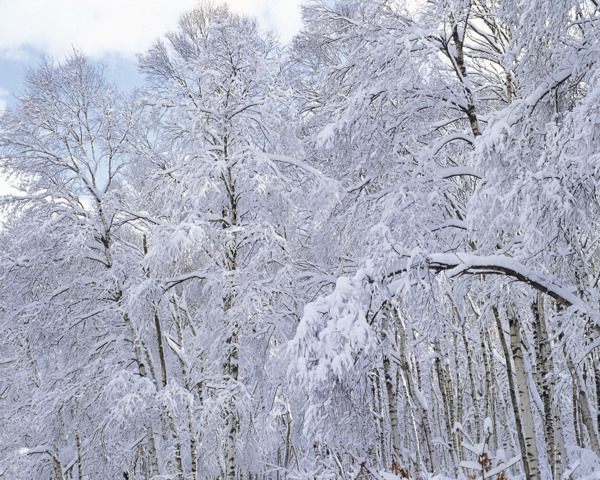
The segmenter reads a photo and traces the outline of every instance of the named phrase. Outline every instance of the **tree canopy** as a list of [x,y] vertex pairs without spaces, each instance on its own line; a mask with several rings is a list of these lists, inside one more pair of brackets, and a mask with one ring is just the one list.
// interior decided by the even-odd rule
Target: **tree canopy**
[[303,5],[303,30],[284,48],[273,32],[264,32],[255,20],[233,13],[226,6],[202,5],[182,15],[177,28],[137,57],[145,82],[130,96],[105,81],[103,69],[77,51],[61,61],[46,59],[26,74],[24,94],[0,118],[0,173],[10,178],[15,193],[0,196],[0,327],[0,478],[99,479],[347,480],[452,479],[588,479],[600,472],[600,198],[597,191],[600,171],[600,8],[595,0],[404,0],[307,0]]

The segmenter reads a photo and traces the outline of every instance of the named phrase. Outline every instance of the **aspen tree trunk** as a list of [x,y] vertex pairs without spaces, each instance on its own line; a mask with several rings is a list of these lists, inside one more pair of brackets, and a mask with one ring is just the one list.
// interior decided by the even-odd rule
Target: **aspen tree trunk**
[[385,382],[388,402],[388,413],[390,425],[392,457],[392,461],[400,462],[400,455],[401,443],[399,428],[397,389],[397,387],[394,383],[394,368],[387,356],[386,356],[383,363],[384,367]]
[[78,479],[83,480],[82,461],[82,457],[81,438],[79,433],[78,431],[76,435],[77,455]]
[[[160,475],[155,441],[155,437],[152,425],[152,421],[150,418],[146,427],[148,439],[148,447],[150,459],[150,465],[151,471],[150,473],[152,477]],[[139,375],[144,378],[148,377],[145,364],[142,359],[142,350],[137,340],[130,320],[127,314],[124,315],[124,320],[129,330],[134,348],[136,361],[138,368]]]
[[[163,389],[167,387],[168,381],[162,328],[158,311],[154,305],[153,307],[155,332],[161,372],[161,385]],[[178,471],[178,476],[180,479],[183,475],[183,468],[181,452],[181,443],[170,412],[167,413],[169,421],[169,428],[175,443],[175,460]],[[148,253],[147,236],[143,234],[143,250],[145,257]],[[145,269],[146,278],[150,278],[150,273],[149,269]],[[156,383],[157,389],[160,389],[158,383]]]
[[525,369],[520,331],[520,323],[517,317],[513,312],[509,311],[508,315],[510,334],[511,347],[514,364],[522,416],[522,420],[529,470],[529,479],[534,480],[539,480],[539,459],[533,419],[533,413],[530,400],[529,384]]
[[454,452],[452,431],[454,424],[452,410],[448,400],[449,395],[447,391],[447,383],[445,377],[445,373],[441,365],[441,358],[442,358],[439,346],[436,342],[434,345],[434,350],[438,357],[434,361],[439,386],[442,399],[442,405],[444,413],[444,425],[445,423],[448,446],[451,450],[451,455],[452,457]]
[[[447,429],[446,414],[443,403],[441,399],[441,394],[439,395],[433,390],[431,410],[432,414],[432,435],[436,438],[443,439],[443,447],[440,453],[440,461],[445,465],[451,465],[452,462],[450,458],[450,448],[447,439]],[[436,380],[439,386],[440,382],[435,363],[433,360],[429,373],[431,378]]]
[[593,358],[594,374],[594,382],[596,397],[596,404],[597,420],[596,424],[600,430],[600,370],[598,366],[596,355],[595,354]]
[[480,417],[481,413],[478,389],[475,382],[475,377],[473,371],[473,365],[472,356],[465,330],[464,323],[462,324],[462,338],[465,349],[467,360],[467,369],[469,377],[469,381],[471,385],[471,389],[473,404],[475,411],[475,426],[477,434],[477,439],[482,438],[481,421]]
[[[236,480],[237,446],[238,421],[234,406],[233,400],[230,401],[228,416],[227,415],[228,433],[226,441],[226,450],[225,454],[226,464],[226,470],[225,474],[227,480]],[[239,354],[237,343],[237,334],[234,334],[229,342],[232,350],[228,359],[228,372],[231,379],[235,382],[238,380],[239,368],[238,369]]]
[[[188,418],[188,427],[190,438],[190,450],[191,468],[192,480],[197,480],[198,471],[197,470],[198,464],[196,438],[191,409],[188,404],[187,410]],[[178,312],[178,306],[174,298],[172,301],[174,308],[173,314],[177,331],[179,346],[184,350],[184,340],[182,320]],[[178,356],[181,374],[185,389],[192,394],[191,387],[183,359]]]
[[[406,371],[404,361],[399,370],[399,373],[406,392],[406,397],[408,400],[409,405],[405,409],[405,414],[409,417],[406,423],[412,425],[414,438],[414,449],[416,454],[416,458],[415,462],[416,466],[416,471],[424,475],[427,472],[423,472],[422,466],[426,461],[423,454],[421,446],[421,435],[415,414],[415,410],[417,407],[410,385],[411,380],[409,378],[410,372]],[[411,449],[411,445],[407,445],[406,448]]]
[[58,454],[56,455],[52,455],[51,453],[51,457],[53,462],[53,467],[56,479],[57,480],[64,480],[64,478],[62,466],[60,461],[58,458]]
[[559,432],[555,432],[554,421],[554,412],[552,402],[555,389],[553,371],[554,370],[550,344],[546,325],[543,300],[542,294],[538,293],[536,301],[532,306],[535,324],[534,332],[536,345],[537,363],[536,377],[544,408],[544,426],[547,446],[548,460],[552,473],[553,478],[557,478],[557,472],[559,468],[557,458],[555,435]]
[[[381,464],[380,467],[385,468],[386,462],[385,428],[384,424],[385,420],[384,411],[384,404],[382,383],[384,380],[383,367],[379,367],[375,369],[372,379],[373,398],[377,401],[379,413],[376,417],[376,422],[378,426],[378,437]],[[373,465],[378,465],[375,461]]]
[[[391,363],[388,355],[384,355],[383,360],[384,379],[385,383],[387,398],[387,404],[391,441],[391,454],[392,464],[395,460],[398,464],[400,461],[401,442],[399,429],[398,406],[398,401],[397,394],[398,386],[393,383],[396,377],[396,366]],[[390,321],[393,312],[389,308],[384,315],[384,322],[383,329],[387,337],[393,335],[393,327]],[[390,342],[388,337],[388,348],[391,348],[391,345],[396,343],[396,338],[392,339],[395,342]]]
[[474,93],[471,89],[465,62],[464,51],[464,40],[465,32],[461,35],[458,30],[458,26],[454,26],[452,38],[456,51],[456,57],[447,49],[447,54],[451,61],[457,76],[464,89],[466,104],[466,112],[474,137],[479,137],[481,133],[477,116]]
[[[237,474],[237,445],[238,423],[237,413],[236,413],[233,399],[231,399],[228,406],[229,410],[227,413],[227,435],[225,449],[225,478],[228,480],[236,480]],[[238,344],[237,325],[234,325],[234,332],[227,342],[229,351],[226,363],[226,373],[233,383],[237,382],[239,375],[239,351]],[[229,298],[226,302],[226,312],[231,306]]]
[[[600,446],[594,424],[592,414],[583,380],[574,365],[570,356],[566,355],[567,365],[572,377],[574,392],[574,397],[576,398],[581,410],[582,423],[586,428],[590,441],[590,445],[592,449],[597,456],[600,456]],[[583,442],[583,432],[581,432],[581,439]]]
[[[161,369],[161,388],[166,388],[168,381],[163,341],[163,334],[159,316],[157,311],[155,309],[154,314],[155,329],[157,341],[159,357],[159,361]],[[177,478],[183,478],[183,466],[181,452],[181,443],[179,440],[179,436],[174,424],[172,416],[170,411],[167,411],[166,414],[168,418],[170,432],[175,444],[175,460],[178,473]]]
[[[425,467],[428,472],[432,472],[437,462],[434,456],[431,440],[431,429],[427,410],[416,393],[416,388],[411,371],[411,365],[406,353],[406,330],[399,311],[397,311],[401,367],[403,371],[406,386],[411,403],[415,406],[418,413],[418,429],[416,424],[415,427],[417,434],[416,440],[421,454],[421,458]],[[422,449],[426,449],[424,455]]]
[[[238,249],[237,240],[238,212],[238,197],[230,163],[229,152],[229,138],[226,134],[223,139],[223,158],[227,168],[221,176],[227,193],[228,205],[224,206],[223,217],[229,219],[229,224],[234,230],[231,234],[232,240],[231,246],[225,252],[225,262],[229,271],[234,273],[238,268]],[[239,418],[235,408],[233,398],[229,403],[229,412],[227,412],[227,436],[225,450],[225,476],[227,480],[236,480],[237,472],[237,439]],[[227,339],[228,353],[225,368],[225,372],[233,383],[237,383],[239,376],[239,367],[238,324],[234,321],[231,336]],[[223,305],[225,316],[232,307],[234,299],[233,294],[229,294],[223,298]]]
[[517,390],[514,380],[511,359],[511,354],[507,344],[500,317],[496,306],[493,306],[492,309],[496,322],[499,338],[504,352],[511,402],[513,407],[513,411],[515,419],[515,423],[518,437],[523,467],[525,474],[525,478],[528,480],[531,478],[526,445],[523,433],[523,427],[516,394]]
[[444,415],[448,445],[450,452],[451,463],[456,466],[460,456],[458,434],[455,434],[454,427],[456,421],[454,402],[454,390],[451,378],[449,363],[445,362],[443,367],[440,359],[443,358],[439,344],[437,341],[434,345],[434,350],[437,354],[435,361],[436,372],[439,382],[440,390],[442,398],[442,403],[445,415]]
[[484,366],[485,372],[485,378],[484,395],[483,399],[484,405],[485,418],[491,418],[493,423],[494,435],[493,434],[494,446],[494,450],[498,450],[499,440],[499,431],[497,423],[496,414],[494,407],[494,397],[495,393],[493,392],[491,387],[492,383],[492,366],[489,358],[487,344],[486,339],[486,335],[483,328],[480,331],[480,340]]
[[578,401],[577,388],[575,382],[573,382],[572,389],[572,404],[573,406],[572,413],[574,429],[576,444],[579,448],[583,448],[583,443],[581,438],[579,422],[579,414]]
[[286,426],[287,430],[286,435],[286,449],[285,453],[284,466],[286,470],[288,469],[291,461],[292,445],[292,418],[291,411],[288,404],[286,416],[287,420],[287,424]]
[[536,480],[540,479],[539,468],[539,459],[533,419],[533,413],[530,400],[529,384],[525,369],[520,331],[520,323],[518,320],[517,315],[509,310],[508,315],[510,334],[511,347],[514,364],[522,416],[522,421],[528,461],[529,471],[529,479]]
[[[458,361],[458,357],[455,353],[454,357],[456,377],[456,389],[452,385],[452,376],[450,368],[450,361],[448,361],[446,365],[447,377],[449,383],[450,392],[453,398],[456,390],[456,409],[455,419],[462,424],[464,416],[463,407],[463,386],[461,382],[460,371]],[[458,432],[454,433],[455,450],[457,455],[460,460],[463,460],[462,448],[460,446],[461,441]],[[454,345],[458,346],[458,341],[456,335],[454,340]],[[452,427],[454,431],[454,423]],[[454,401],[450,403],[453,405]]]

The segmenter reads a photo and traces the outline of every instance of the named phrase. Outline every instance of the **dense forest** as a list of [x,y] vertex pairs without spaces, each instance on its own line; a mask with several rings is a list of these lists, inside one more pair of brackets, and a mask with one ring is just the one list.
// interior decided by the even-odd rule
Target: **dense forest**
[[46,59],[26,75],[24,93],[0,118],[0,172],[16,188],[0,199],[0,479],[346,480],[451,479],[600,479],[600,171],[600,6],[598,0],[308,0],[303,6],[303,30],[285,48],[253,20],[233,13],[225,6],[203,5],[182,15],[177,29],[139,55],[138,65],[145,82],[132,94],[121,93],[103,77],[103,68],[76,51],[63,60]]

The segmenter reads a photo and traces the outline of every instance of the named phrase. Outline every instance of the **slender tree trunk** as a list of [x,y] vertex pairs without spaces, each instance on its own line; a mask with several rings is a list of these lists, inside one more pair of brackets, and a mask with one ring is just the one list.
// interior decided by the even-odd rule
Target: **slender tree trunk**
[[[574,390],[574,396],[578,403],[581,410],[582,423],[586,428],[590,441],[590,445],[592,449],[597,456],[600,456],[600,447],[597,434],[593,422],[593,418],[586,391],[584,382],[574,365],[572,359],[567,354],[566,358],[568,367],[572,378]],[[581,432],[581,439],[583,442],[583,432]]]
[[[153,304],[154,322],[161,375],[161,382],[160,384],[163,389],[167,387],[168,381],[162,327],[158,310]],[[184,473],[181,452],[181,444],[178,433],[175,427],[171,413],[167,412],[170,431],[175,444],[175,461],[178,472],[178,477],[182,478]],[[144,255],[148,254],[147,238],[145,234],[143,237],[143,247]],[[145,272],[147,277],[150,278],[150,270],[146,268]],[[157,383],[157,391],[160,387]]]
[[442,366],[441,358],[443,358],[438,342],[434,343],[434,350],[437,355],[434,361],[437,376],[442,400],[442,405],[444,413],[444,424],[445,424],[448,448],[450,451],[451,462],[456,463],[456,451],[454,443],[454,439],[453,430],[455,423],[453,408],[450,397],[452,392],[448,392],[448,382],[446,378],[446,373]]
[[523,433],[523,427],[517,399],[517,389],[514,380],[511,359],[511,354],[507,344],[500,317],[496,306],[492,307],[498,331],[498,334],[503,350],[505,358],[510,395],[515,421],[516,428],[521,452],[521,457],[526,479],[528,480],[531,478],[526,445]]
[[387,355],[384,359],[384,368],[385,380],[388,403],[388,414],[390,422],[390,427],[392,450],[392,461],[400,462],[401,439],[400,438],[398,410],[397,387],[394,383],[395,372],[394,371],[395,367],[391,363]]
[[284,463],[284,468],[288,471],[290,464],[291,460],[292,448],[292,416],[291,411],[288,404],[286,418],[287,422],[286,423],[286,447]]
[[83,480],[82,461],[82,453],[81,438],[79,432],[76,433],[77,455],[78,480]]
[[491,364],[487,344],[492,343],[488,340],[486,343],[486,337],[488,337],[487,331],[482,328],[480,331],[480,340],[485,373],[485,377],[484,398],[483,396],[484,406],[485,418],[489,418],[493,421],[494,436],[493,434],[494,446],[494,450],[498,450],[500,432],[498,428],[494,399],[496,394],[492,387],[492,378],[496,373],[492,370],[493,366]]
[[447,48],[445,51],[451,61],[458,78],[464,89],[466,104],[465,112],[469,121],[473,135],[477,138],[481,133],[476,110],[474,93],[471,88],[466,67],[464,53],[464,31],[462,38],[456,25],[452,34],[452,38],[456,51],[456,58]]
[[[434,454],[431,441],[431,429],[427,411],[421,400],[423,395],[416,392],[416,387],[411,371],[410,362],[406,354],[406,330],[399,311],[397,317],[399,337],[400,356],[401,366],[405,383],[410,400],[418,413],[417,419],[418,427],[415,423],[415,428],[417,436],[416,441],[419,446],[420,456],[425,468],[428,472],[432,472],[437,462],[434,458]],[[417,466],[421,471],[421,465]]]
[[[151,472],[150,473],[152,477],[160,475],[155,441],[155,437],[152,425],[152,419],[149,419],[146,428],[148,440],[148,447],[150,459]],[[143,353],[134,331],[130,320],[127,314],[124,315],[124,320],[129,330],[134,348],[136,361],[138,368],[139,376],[146,378],[148,377],[145,365],[142,358]]]
[[473,363],[471,351],[467,338],[464,325],[463,323],[462,328],[462,338],[465,349],[467,360],[467,369],[471,386],[471,392],[473,401],[474,411],[475,427],[478,439],[482,438],[481,419],[480,417],[481,413],[478,388],[475,382],[475,377],[473,371]]
[[533,417],[533,412],[531,406],[529,387],[529,383],[525,368],[520,331],[520,323],[516,314],[509,311],[508,316],[510,332],[511,349],[515,368],[522,418],[529,470],[529,479],[536,480],[540,479],[539,466],[539,457],[537,447]]
[[373,465],[385,468],[386,460],[385,431],[384,422],[385,422],[383,393],[382,382],[384,376],[382,367],[378,367],[373,373],[372,380],[372,392],[374,400],[377,404],[378,414],[374,415],[376,423],[378,427],[378,438],[380,458],[381,466],[375,461]]
[[[398,416],[398,385],[394,383],[397,378],[396,365],[391,363],[389,354],[384,354],[383,363],[384,378],[387,397],[387,405],[391,442],[391,462],[399,465],[401,453],[400,423]],[[386,336],[390,336],[393,338],[383,338],[389,350],[396,344],[397,340],[395,332],[395,327],[391,321],[393,317],[393,310],[389,308],[385,312],[383,329]]]
[[537,362],[536,377],[544,408],[544,425],[547,447],[548,460],[552,473],[553,478],[557,478],[558,465],[556,459],[556,449],[554,419],[552,400],[554,396],[554,377],[552,372],[554,371],[545,318],[543,299],[542,295],[538,292],[536,301],[532,306],[535,324],[534,332],[536,345]]
[[[197,446],[195,429],[194,427],[191,407],[187,405],[188,426],[190,441],[190,450],[191,468],[192,480],[197,480],[198,474],[197,468],[198,468]],[[172,312],[177,331],[179,345],[182,350],[184,350],[184,339],[182,319],[179,313],[180,307],[174,297],[172,300],[173,312]],[[191,386],[187,372],[186,366],[182,358],[178,355],[177,357],[179,361],[181,376],[185,389],[193,395]],[[185,310],[181,309],[186,315],[187,314]]]
[[[229,410],[227,414],[227,426],[228,432],[225,451],[226,470],[225,474],[227,480],[236,480],[237,472],[237,446],[238,424],[237,414],[233,398],[229,402]],[[235,332],[229,340],[230,352],[227,364],[227,368],[230,378],[233,382],[237,382],[239,373],[239,351],[237,343],[237,327],[234,326]]]
[[600,430],[600,368],[598,368],[597,358],[595,354],[593,358],[594,374],[594,382],[596,397],[596,406],[597,420],[596,424]]
[[[455,397],[456,402],[452,401],[451,404],[452,408],[456,404],[455,422],[458,422],[462,424],[464,418],[463,405],[463,386],[461,381],[459,364],[458,363],[458,355],[453,354],[455,364],[456,380],[456,388],[453,387],[452,382],[452,375],[450,367],[450,362],[449,358],[446,367],[446,375],[449,382],[449,388],[452,397]],[[458,432],[454,432],[454,449],[459,460],[463,460],[463,454],[462,449],[460,446],[461,441]],[[458,346],[458,340],[455,334],[454,341],[454,345]],[[454,422],[452,426],[454,431]]]
[[53,467],[56,479],[57,480],[64,480],[64,478],[62,466],[57,454],[55,455],[51,454],[52,459],[53,463]]

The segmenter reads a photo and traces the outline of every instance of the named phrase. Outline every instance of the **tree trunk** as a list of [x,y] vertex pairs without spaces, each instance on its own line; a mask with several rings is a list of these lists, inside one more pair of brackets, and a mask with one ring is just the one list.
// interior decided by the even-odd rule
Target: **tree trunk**
[[[187,408],[188,426],[190,441],[190,450],[191,468],[192,480],[197,480],[198,474],[197,470],[198,466],[197,445],[195,431],[191,408],[188,404]],[[182,350],[184,350],[184,339],[182,319],[179,313],[180,307],[174,297],[172,300],[173,310],[172,314],[174,318],[177,331],[179,345]],[[185,364],[182,358],[178,355],[178,357],[182,379],[185,389],[193,395],[191,386]],[[185,309],[180,309],[185,313],[187,314]]]
[[540,476],[539,469],[539,458],[535,433],[533,417],[533,412],[531,408],[529,385],[524,362],[520,331],[520,324],[517,315],[509,311],[508,314],[511,347],[514,364],[522,416],[522,423],[527,455],[529,472],[528,479],[533,480],[539,480]]
[[471,350],[467,338],[464,325],[463,323],[462,330],[462,338],[465,349],[467,360],[467,368],[469,377],[469,381],[471,385],[471,391],[475,413],[474,415],[475,421],[475,427],[478,439],[482,438],[481,421],[480,417],[481,413],[478,388],[475,382],[475,377],[473,371],[473,364]]
[[543,299],[542,295],[538,292],[536,301],[532,306],[534,316],[535,326],[534,331],[536,348],[537,362],[536,377],[544,408],[544,425],[547,447],[548,460],[552,473],[552,478],[557,478],[558,464],[556,460],[556,448],[555,435],[554,416],[552,401],[554,397],[554,378],[553,373],[554,369],[553,365],[550,342],[549,341],[545,318]]
[[64,480],[64,478],[62,466],[60,461],[58,458],[58,454],[56,455],[51,455],[53,463],[53,467],[56,479],[57,480]]
[[[391,447],[391,454],[392,462],[400,463],[401,441],[399,427],[400,424],[398,416],[398,387],[395,383],[396,373],[396,366],[391,363],[389,355],[384,355],[383,364],[386,391],[387,395],[387,406],[390,425]],[[392,335],[391,325],[390,319],[394,312],[387,311],[384,320],[384,331],[386,335]],[[391,342],[386,337],[387,343],[387,348],[391,348],[395,341]]]
[[[151,476],[156,476],[160,475],[158,464],[157,454],[154,433],[151,419],[149,419],[146,429],[148,438],[148,447],[150,459],[151,471]],[[148,377],[145,364],[142,359],[142,350],[138,342],[129,318],[127,314],[124,315],[124,320],[129,330],[134,348],[136,361],[138,368],[139,376],[146,378]]]
[[[597,434],[593,422],[592,414],[583,380],[575,367],[571,358],[567,354],[566,358],[568,367],[572,378],[574,390],[574,394],[581,410],[582,423],[586,428],[590,441],[590,445],[595,454],[600,457],[600,447]],[[583,432],[581,432],[581,439],[583,444]]]
[[518,437],[521,454],[521,457],[526,479],[530,480],[530,473],[525,440],[523,434],[523,427],[516,394],[517,390],[514,381],[511,359],[511,355],[506,340],[500,317],[497,309],[494,305],[492,308],[496,322],[499,338],[504,352],[507,374],[509,385],[509,391],[515,419],[515,423]]
[[450,396],[451,396],[452,392],[448,390],[448,382],[446,378],[446,373],[442,366],[440,358],[443,358],[438,342],[434,343],[434,350],[437,356],[434,361],[435,368],[442,399],[442,405],[444,413],[444,421],[446,429],[447,441],[447,446],[450,451],[451,462],[456,463],[456,448],[455,448],[453,431],[455,423],[453,408]]
[[[227,414],[227,425],[228,435],[226,441],[225,455],[226,469],[225,476],[227,480],[236,480],[237,472],[237,445],[238,423],[237,414],[233,397],[229,402],[229,411]],[[237,382],[239,373],[239,351],[237,343],[237,327],[234,326],[235,333],[231,337],[228,342],[230,346],[230,353],[228,357],[226,368],[230,378],[233,383]]]
[[78,431],[76,435],[77,453],[77,458],[78,476],[78,480],[83,480],[82,461],[82,457],[81,438],[79,433]]
[[[400,358],[400,365],[403,373],[403,377],[409,398],[418,415],[415,419],[419,425],[415,424],[416,441],[419,447],[418,448],[419,455],[427,471],[432,472],[437,462],[435,458],[432,446],[431,431],[427,410],[421,401],[422,394],[417,395],[415,383],[412,374],[409,360],[406,354],[407,349],[406,344],[406,330],[400,314],[397,310],[397,319],[399,336]],[[421,471],[421,465],[417,466]]]

